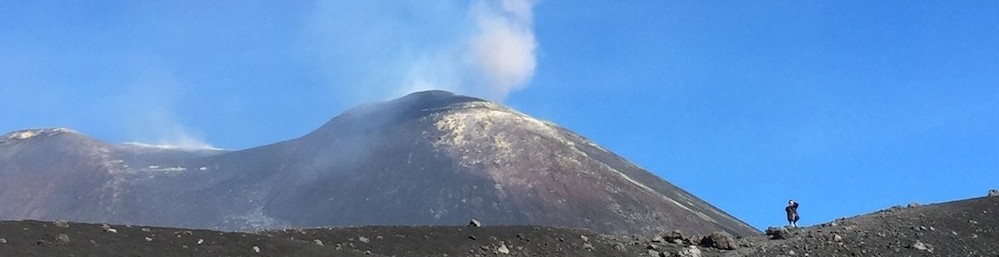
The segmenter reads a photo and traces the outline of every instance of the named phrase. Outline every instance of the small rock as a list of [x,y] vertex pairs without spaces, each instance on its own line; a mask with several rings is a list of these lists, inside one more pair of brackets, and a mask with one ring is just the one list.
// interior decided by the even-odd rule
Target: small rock
[[152,231],[148,228],[141,228],[141,231],[144,232],[150,232]]
[[7,240],[3,238],[0,238],[0,244],[7,244]]
[[470,227],[481,227],[481,222],[473,218],[474,219],[471,219],[468,225]]
[[679,230],[673,230],[663,238],[668,241],[673,242],[679,241],[681,242],[676,244],[679,244],[686,240],[685,239],[681,231]]
[[260,253],[261,250],[260,249],[258,246],[254,246],[251,248],[253,252],[258,253]]
[[918,250],[922,251],[926,251],[931,253],[933,252],[933,248],[931,244],[925,243],[922,242],[917,240],[911,247]]
[[113,228],[109,227],[111,226],[107,224],[102,224],[101,227],[102,231],[113,233],[117,233],[117,230]]
[[468,239],[470,239],[474,240],[479,239],[474,236],[468,236]]
[[660,243],[664,241],[664,238],[660,236],[653,236],[651,240],[651,242]]
[[833,240],[837,242],[841,242],[843,240],[842,236],[841,236],[838,234],[834,234],[833,236]]
[[595,250],[595,247],[590,243],[584,243],[582,247],[587,250],[590,251]]
[[702,252],[701,251],[697,246],[692,245],[688,247],[683,249],[678,252],[678,256],[683,257],[701,257]]
[[65,220],[61,219],[54,221],[55,226],[61,228],[69,228],[69,223]]
[[367,237],[361,236],[358,237],[358,241],[359,241],[363,243],[369,243],[370,241]]
[[614,249],[620,252],[626,252],[627,250],[623,244],[621,243],[615,243],[613,247],[614,247]]
[[145,239],[144,237],[145,241],[150,242],[153,240],[151,237],[145,237]]
[[[589,238],[588,237],[584,235],[580,235],[580,237],[584,242],[588,242],[589,240]],[[520,235],[519,233],[518,236]]]
[[648,255],[654,257],[660,257],[660,252],[659,252],[655,250],[650,249],[648,250],[647,251]]
[[56,240],[61,243],[69,243],[70,241],[70,239],[68,235],[66,234],[59,234],[58,236],[57,234]]
[[765,231],[766,235],[770,235],[772,239],[786,239],[790,238],[791,234],[789,230],[787,228],[781,227],[770,227]]
[[915,208],[920,206],[920,204],[916,202],[912,202],[907,205],[907,208]]
[[796,255],[796,253],[792,250],[790,250],[786,253],[788,253],[788,255]]
[[723,232],[715,232],[701,240],[701,244],[704,246],[727,250],[733,250],[737,248],[736,243],[733,237],[727,233]]
[[197,242],[198,246],[199,245],[203,244],[204,240],[202,239],[198,239]]
[[646,246],[646,249],[653,250],[658,250],[659,247],[657,245],[653,244],[652,245],[651,243]]
[[369,255],[371,254],[371,251],[370,250],[366,250],[364,253],[364,254]]
[[999,197],[999,189],[992,189],[988,192],[987,196],[990,197]]
[[497,248],[497,252],[503,254],[509,254],[510,252],[510,251],[505,244],[502,244]]

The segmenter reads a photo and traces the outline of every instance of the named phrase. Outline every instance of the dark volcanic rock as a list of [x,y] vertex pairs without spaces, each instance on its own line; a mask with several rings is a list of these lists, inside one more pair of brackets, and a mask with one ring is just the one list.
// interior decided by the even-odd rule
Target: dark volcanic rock
[[737,245],[734,238],[730,235],[726,233],[722,232],[715,232],[710,235],[705,237],[701,242],[703,246],[727,250],[733,250],[737,248]]
[[58,136],[8,134],[0,142],[0,162],[16,164],[0,167],[0,191],[0,218],[68,219],[78,221],[105,222],[235,230],[299,226],[412,225],[465,224],[472,216],[491,225],[526,224],[586,228],[605,233],[657,233],[676,229],[701,234],[721,231],[740,236],[758,233],[754,228],[578,135],[556,125],[536,119],[494,103],[440,91],[428,91],[381,103],[359,106],[336,117],[312,133],[297,139],[235,152],[160,149],[129,145],[109,145],[76,133],[62,133]]
[[772,239],[786,239],[790,238],[791,234],[790,232],[787,228],[783,227],[769,227],[765,232],[766,235],[771,236]]

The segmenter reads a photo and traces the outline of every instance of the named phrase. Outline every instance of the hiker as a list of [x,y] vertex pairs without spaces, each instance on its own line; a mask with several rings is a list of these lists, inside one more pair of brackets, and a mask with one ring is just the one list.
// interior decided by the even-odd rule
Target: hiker
[[797,224],[796,224],[799,219],[800,218],[798,214],[797,209],[799,205],[796,201],[792,200],[789,200],[787,207],[785,207],[785,211],[787,214],[787,219],[790,224],[791,227],[796,228],[797,228]]

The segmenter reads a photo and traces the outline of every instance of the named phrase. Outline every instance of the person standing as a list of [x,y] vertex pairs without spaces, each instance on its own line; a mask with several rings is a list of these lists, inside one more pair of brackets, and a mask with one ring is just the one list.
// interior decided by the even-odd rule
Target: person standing
[[798,214],[797,209],[799,205],[796,201],[792,200],[789,200],[788,204],[785,208],[785,211],[787,215],[787,219],[791,227],[796,228],[797,228],[797,224],[796,224],[799,219],[800,218]]

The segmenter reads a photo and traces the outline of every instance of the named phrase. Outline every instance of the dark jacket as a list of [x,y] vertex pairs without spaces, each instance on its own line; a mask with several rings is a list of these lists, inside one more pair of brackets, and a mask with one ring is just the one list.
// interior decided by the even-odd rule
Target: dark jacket
[[792,203],[794,204],[789,204],[785,209],[787,216],[788,221],[797,222],[800,218],[798,214],[797,209],[799,205],[797,202]]

